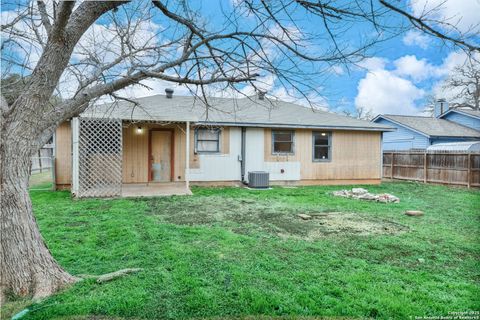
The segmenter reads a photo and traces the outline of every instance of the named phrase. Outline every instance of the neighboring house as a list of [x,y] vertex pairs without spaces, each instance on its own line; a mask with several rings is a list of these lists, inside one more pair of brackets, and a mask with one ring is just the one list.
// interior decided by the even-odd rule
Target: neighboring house
[[[180,96],[170,96],[166,94],[137,99],[138,105],[123,101],[116,106],[108,105],[94,106],[80,116],[60,125],[56,132],[57,186],[68,187],[72,184],[72,192],[78,196],[99,195],[120,195],[127,184],[149,184],[157,182],[183,182],[187,184],[230,185],[248,181],[248,171],[269,171],[271,184],[297,184],[301,185],[322,184],[380,183],[382,164],[381,132],[394,130],[389,126],[356,119],[336,114],[304,107],[291,103],[261,97],[237,99],[219,98],[210,98],[208,109],[199,98]],[[95,192],[110,185],[114,190],[110,194]]]
[[[467,141],[475,141],[480,140],[480,119],[477,111],[468,111],[452,109],[450,110],[442,103],[435,107],[435,113],[438,117],[411,116],[393,115],[379,115],[371,121],[380,125],[396,127],[396,130],[392,132],[385,132],[383,136],[383,150],[397,150],[426,149],[431,145],[442,143],[460,142]],[[440,111],[447,109],[444,113]]]
[[480,132],[480,111],[464,109],[451,109],[440,115],[440,118],[463,125],[476,130]]

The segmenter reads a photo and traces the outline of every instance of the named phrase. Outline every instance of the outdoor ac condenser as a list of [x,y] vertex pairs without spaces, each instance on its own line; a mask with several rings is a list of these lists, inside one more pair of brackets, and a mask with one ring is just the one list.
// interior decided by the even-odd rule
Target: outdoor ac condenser
[[260,171],[251,171],[253,172],[248,172],[248,186],[251,188],[269,188],[269,174],[268,172]]

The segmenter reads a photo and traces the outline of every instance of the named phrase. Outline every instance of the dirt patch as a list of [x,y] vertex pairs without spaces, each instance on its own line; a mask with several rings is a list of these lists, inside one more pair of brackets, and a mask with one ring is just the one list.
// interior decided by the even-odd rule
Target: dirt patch
[[[246,234],[251,234],[255,232],[264,232],[284,238],[294,238],[308,240],[313,240],[330,236],[357,235],[361,236],[381,234],[395,234],[404,232],[409,228],[396,223],[356,213],[334,212],[322,209],[313,211],[308,209],[290,206],[278,202],[265,200],[258,200],[247,198],[227,198],[215,196],[207,197],[187,197],[159,198],[144,200],[148,202],[151,214],[157,216],[161,222],[183,225],[206,225],[226,227],[237,233]],[[297,214],[307,214],[311,216],[310,220],[302,220]]]

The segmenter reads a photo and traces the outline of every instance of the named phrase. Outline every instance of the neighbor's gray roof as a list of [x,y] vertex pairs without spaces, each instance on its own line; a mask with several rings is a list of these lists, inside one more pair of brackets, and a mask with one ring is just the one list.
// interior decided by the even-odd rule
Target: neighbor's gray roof
[[480,131],[475,130],[447,120],[430,117],[412,116],[390,115],[380,115],[383,119],[391,120],[405,126],[429,136],[440,137],[463,137],[480,138]]
[[467,114],[475,117],[480,118],[480,111],[475,110],[463,109],[453,109],[450,111],[458,111],[456,112]]
[[210,107],[207,109],[200,99],[190,96],[178,96],[174,95],[172,99],[167,99],[165,95],[155,95],[147,97],[136,99],[139,105],[134,108],[132,103],[125,101],[115,104],[104,104],[91,107],[80,116],[84,117],[117,118],[125,120],[144,120],[182,122],[188,121],[199,124],[205,123],[212,124],[238,126],[273,127],[333,128],[359,130],[388,131],[394,130],[394,128],[325,111],[316,110],[291,103],[271,99],[259,100],[255,98],[242,98],[238,99],[224,98],[209,98]]
[[476,151],[476,152],[480,151],[480,141],[467,141],[463,142],[443,143],[434,144],[427,147],[427,151],[438,151],[436,150],[443,151]]

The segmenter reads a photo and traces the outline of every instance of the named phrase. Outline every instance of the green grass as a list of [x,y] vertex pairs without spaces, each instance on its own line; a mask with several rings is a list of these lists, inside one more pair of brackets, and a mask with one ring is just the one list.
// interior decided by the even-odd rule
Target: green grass
[[53,186],[53,179],[52,172],[49,170],[41,173],[33,173],[30,177],[29,181],[29,185],[31,189],[40,190],[51,190]]
[[[454,311],[480,310],[480,278],[480,191],[410,183],[385,183],[379,186],[366,186],[372,193],[389,192],[402,198],[400,204],[383,204],[333,197],[329,193],[342,187],[275,188],[267,191],[253,191],[237,188],[193,188],[194,196],[144,199],[88,200],[72,200],[68,192],[31,191],[35,213],[42,232],[55,258],[72,274],[101,274],[129,267],[142,267],[145,271],[101,285],[92,280],[86,280],[61,293],[29,307],[33,310],[24,319],[87,319],[91,316],[104,316],[113,318],[162,318],[171,319],[242,316],[341,316],[366,318],[399,319],[420,316],[439,316]],[[17,301],[6,305],[4,314],[18,312],[26,303]],[[424,210],[424,217],[409,217],[402,214],[407,209]],[[298,212],[319,215],[315,220],[303,221],[297,217]]]

